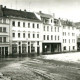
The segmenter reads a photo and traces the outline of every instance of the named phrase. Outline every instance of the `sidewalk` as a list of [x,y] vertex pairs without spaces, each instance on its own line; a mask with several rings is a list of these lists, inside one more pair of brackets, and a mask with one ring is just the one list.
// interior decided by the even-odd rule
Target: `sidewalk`
[[69,53],[63,54],[65,53],[60,54],[56,54],[48,55],[42,55],[41,58],[51,60],[56,60],[60,61],[69,62],[76,63],[74,62],[80,63],[80,52],[72,52],[74,53]]

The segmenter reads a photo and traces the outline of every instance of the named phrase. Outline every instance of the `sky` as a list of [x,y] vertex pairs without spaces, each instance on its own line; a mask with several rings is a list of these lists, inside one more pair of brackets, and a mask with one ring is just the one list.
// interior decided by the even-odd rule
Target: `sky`
[[78,22],[80,22],[80,0],[0,0],[0,5],[7,6],[5,7],[19,10],[21,9],[22,10],[26,9],[26,11],[38,12],[41,11],[45,13],[50,13],[51,14],[55,13],[55,16],[56,18],[67,19],[71,21]]

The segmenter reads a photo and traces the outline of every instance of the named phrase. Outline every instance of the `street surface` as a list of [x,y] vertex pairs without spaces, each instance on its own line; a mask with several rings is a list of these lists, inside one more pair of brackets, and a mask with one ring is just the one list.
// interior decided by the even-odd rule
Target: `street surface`
[[[20,58],[16,59],[16,58],[9,60],[11,59],[5,60],[7,59],[3,60],[3,65],[4,66],[1,66],[2,64],[0,64],[1,67],[0,68],[0,71],[3,75],[11,78],[11,80],[80,80],[80,63],[78,62],[76,62],[72,63],[74,62],[69,62],[65,61],[64,63],[64,61],[51,59],[50,60],[48,59],[43,58],[44,56],[36,58],[30,58],[18,59]],[[65,53],[64,55],[66,55]],[[49,54],[48,56],[50,56]],[[2,63],[2,61],[0,62]]]

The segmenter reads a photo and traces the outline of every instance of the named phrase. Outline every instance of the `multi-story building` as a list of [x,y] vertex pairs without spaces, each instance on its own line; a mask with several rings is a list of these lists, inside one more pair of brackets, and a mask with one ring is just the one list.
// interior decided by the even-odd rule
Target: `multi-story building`
[[74,24],[74,23],[67,20],[56,19],[54,18],[54,14],[51,15],[40,12],[39,13],[27,12],[25,9],[24,11],[18,10],[9,9],[0,5],[0,53],[1,55],[5,55],[7,56],[9,54],[28,54],[33,53],[39,55],[41,53],[46,53],[44,54],[49,53],[59,52],[76,51],[77,49],[77,36],[78,32],[75,25]]
[[38,54],[42,52],[42,22],[36,13],[23,11],[19,10],[8,9],[8,8],[0,6],[0,12],[4,15],[1,17],[5,17],[6,20],[8,17],[10,29],[9,34],[10,34],[9,38],[10,36],[10,42],[9,40],[10,44],[10,53],[13,54],[18,54],[16,53],[21,54],[27,53],[25,54],[30,53],[38,53]]
[[61,20],[62,30],[62,50],[63,52],[70,51],[77,51],[77,31],[76,27],[74,23],[67,20]]
[[76,22],[75,24],[77,29],[77,50],[80,51],[80,22]]
[[0,16],[0,57],[5,57],[3,56],[7,57],[9,53],[10,49],[10,45],[9,40],[10,42],[9,36],[10,38],[10,32],[9,34],[10,30],[9,32],[10,28],[9,23],[9,19],[8,19],[4,17],[3,18],[1,14],[0,13],[1,18]]
[[54,20],[54,15],[45,14],[40,11],[38,14],[39,14],[43,23],[43,36],[42,47],[43,51],[41,52],[46,53],[59,52],[61,51],[61,40],[62,42],[61,35],[61,26],[59,24],[59,20],[55,19]]

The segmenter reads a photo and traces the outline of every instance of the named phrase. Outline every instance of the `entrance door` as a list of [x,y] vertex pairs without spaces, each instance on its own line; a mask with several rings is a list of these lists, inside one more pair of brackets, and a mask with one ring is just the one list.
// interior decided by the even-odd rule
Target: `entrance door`
[[1,46],[0,48],[0,58],[1,56]]
[[4,57],[4,47],[2,47],[2,57]]
[[40,47],[37,47],[37,55],[39,56],[40,51]]
[[8,47],[5,47],[5,57],[9,56],[8,55]]
[[21,56],[21,46],[19,46],[19,56]]

